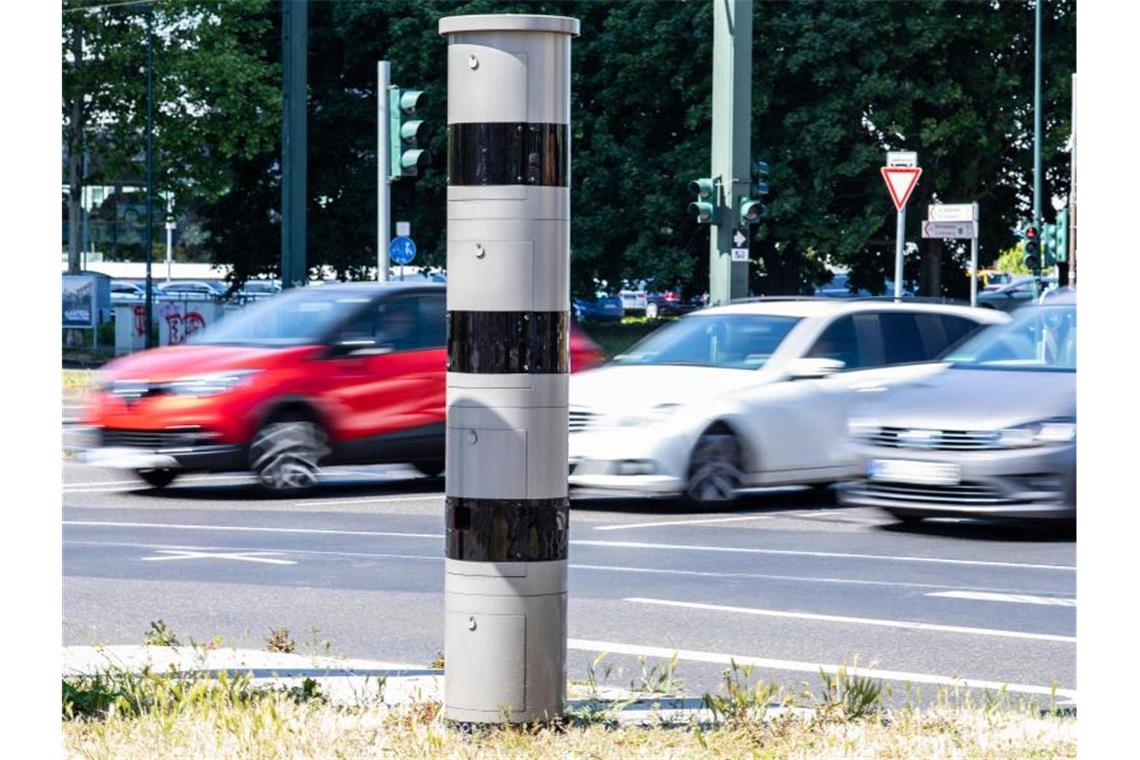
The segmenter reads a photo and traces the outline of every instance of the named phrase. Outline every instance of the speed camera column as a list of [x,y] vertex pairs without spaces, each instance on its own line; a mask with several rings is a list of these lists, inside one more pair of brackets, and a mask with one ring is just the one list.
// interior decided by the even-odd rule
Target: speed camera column
[[570,40],[580,32],[577,19],[534,15],[474,15],[442,18],[438,31],[448,39],[448,326],[445,607],[445,703],[447,719],[464,723],[526,722],[561,718],[565,705],[567,619],[569,290]]

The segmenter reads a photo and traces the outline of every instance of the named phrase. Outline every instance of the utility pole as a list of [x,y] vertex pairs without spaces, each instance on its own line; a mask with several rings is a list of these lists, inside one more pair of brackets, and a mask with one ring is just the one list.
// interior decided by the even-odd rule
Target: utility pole
[[147,187],[146,202],[146,230],[143,236],[146,256],[145,284],[145,348],[153,348],[152,328],[153,292],[152,270],[153,258],[153,143],[153,49],[154,33],[153,29],[154,7],[152,3],[147,5],[147,117],[146,162]]
[[377,66],[377,215],[377,241],[378,281],[386,283],[389,273],[389,254],[391,207],[389,98],[390,74],[390,61],[378,61]]
[[307,200],[307,38],[308,0],[284,0],[283,5],[283,128],[281,242],[282,248],[281,265],[282,287],[287,288],[305,284],[307,280],[306,238]]
[[1069,254],[1068,258],[1069,268],[1069,284],[1076,285],[1076,227],[1077,205],[1077,164],[1076,160],[1077,152],[1077,76],[1075,72],[1071,79],[1071,150],[1070,155],[1071,169],[1071,177],[1069,199],[1068,240]]
[[[1033,226],[1040,230],[1043,222],[1041,210],[1042,182],[1041,150],[1042,138],[1041,86],[1042,53],[1042,10],[1045,0],[1037,0],[1035,4],[1035,68],[1034,113],[1034,177],[1033,200]],[[1043,267],[1043,258],[1035,268],[1039,273]]]
[[723,304],[748,295],[748,261],[732,261],[733,233],[737,223],[738,203],[749,196],[751,181],[751,140],[750,136],[752,65],[752,0],[713,0],[714,12],[711,173],[715,183],[710,241],[710,305]]

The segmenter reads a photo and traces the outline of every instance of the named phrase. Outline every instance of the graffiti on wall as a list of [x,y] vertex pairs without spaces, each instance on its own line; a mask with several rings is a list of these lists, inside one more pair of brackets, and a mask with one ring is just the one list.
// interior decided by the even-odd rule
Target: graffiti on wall
[[[192,336],[205,328],[206,321],[202,314],[187,307],[186,303],[166,302],[159,309],[159,345],[183,345]],[[146,326],[146,311],[144,306],[138,305],[133,308],[135,337],[145,336]]]

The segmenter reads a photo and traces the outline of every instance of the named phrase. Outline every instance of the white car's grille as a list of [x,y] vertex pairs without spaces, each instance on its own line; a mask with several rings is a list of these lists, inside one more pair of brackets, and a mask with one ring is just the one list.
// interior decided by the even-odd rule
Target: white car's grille
[[580,407],[574,407],[569,410],[569,433],[579,432],[586,429],[596,423],[598,419],[601,415],[589,409]]
[[873,445],[891,448],[911,448],[933,450],[980,450],[1000,448],[997,433],[992,431],[919,430],[897,427],[881,427],[869,433],[863,440]]

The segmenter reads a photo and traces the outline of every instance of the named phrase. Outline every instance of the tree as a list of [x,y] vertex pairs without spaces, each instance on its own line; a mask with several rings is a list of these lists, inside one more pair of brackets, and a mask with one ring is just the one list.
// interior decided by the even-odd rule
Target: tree
[[[173,191],[181,207],[216,199],[230,187],[230,159],[253,157],[273,144],[279,126],[279,66],[267,55],[263,40],[257,39],[272,26],[274,4],[268,0],[245,0],[240,3],[205,0],[172,0],[127,4],[85,0],[65,0],[63,9],[64,71],[64,143],[68,151],[72,238],[76,237],[78,189],[82,182],[108,184],[129,180],[133,184],[144,184],[146,125],[147,14],[153,14],[154,42],[154,155],[156,200],[163,191]],[[84,150],[98,154],[99,171],[87,177],[78,177]],[[72,266],[77,267],[77,246],[68,246]]]

